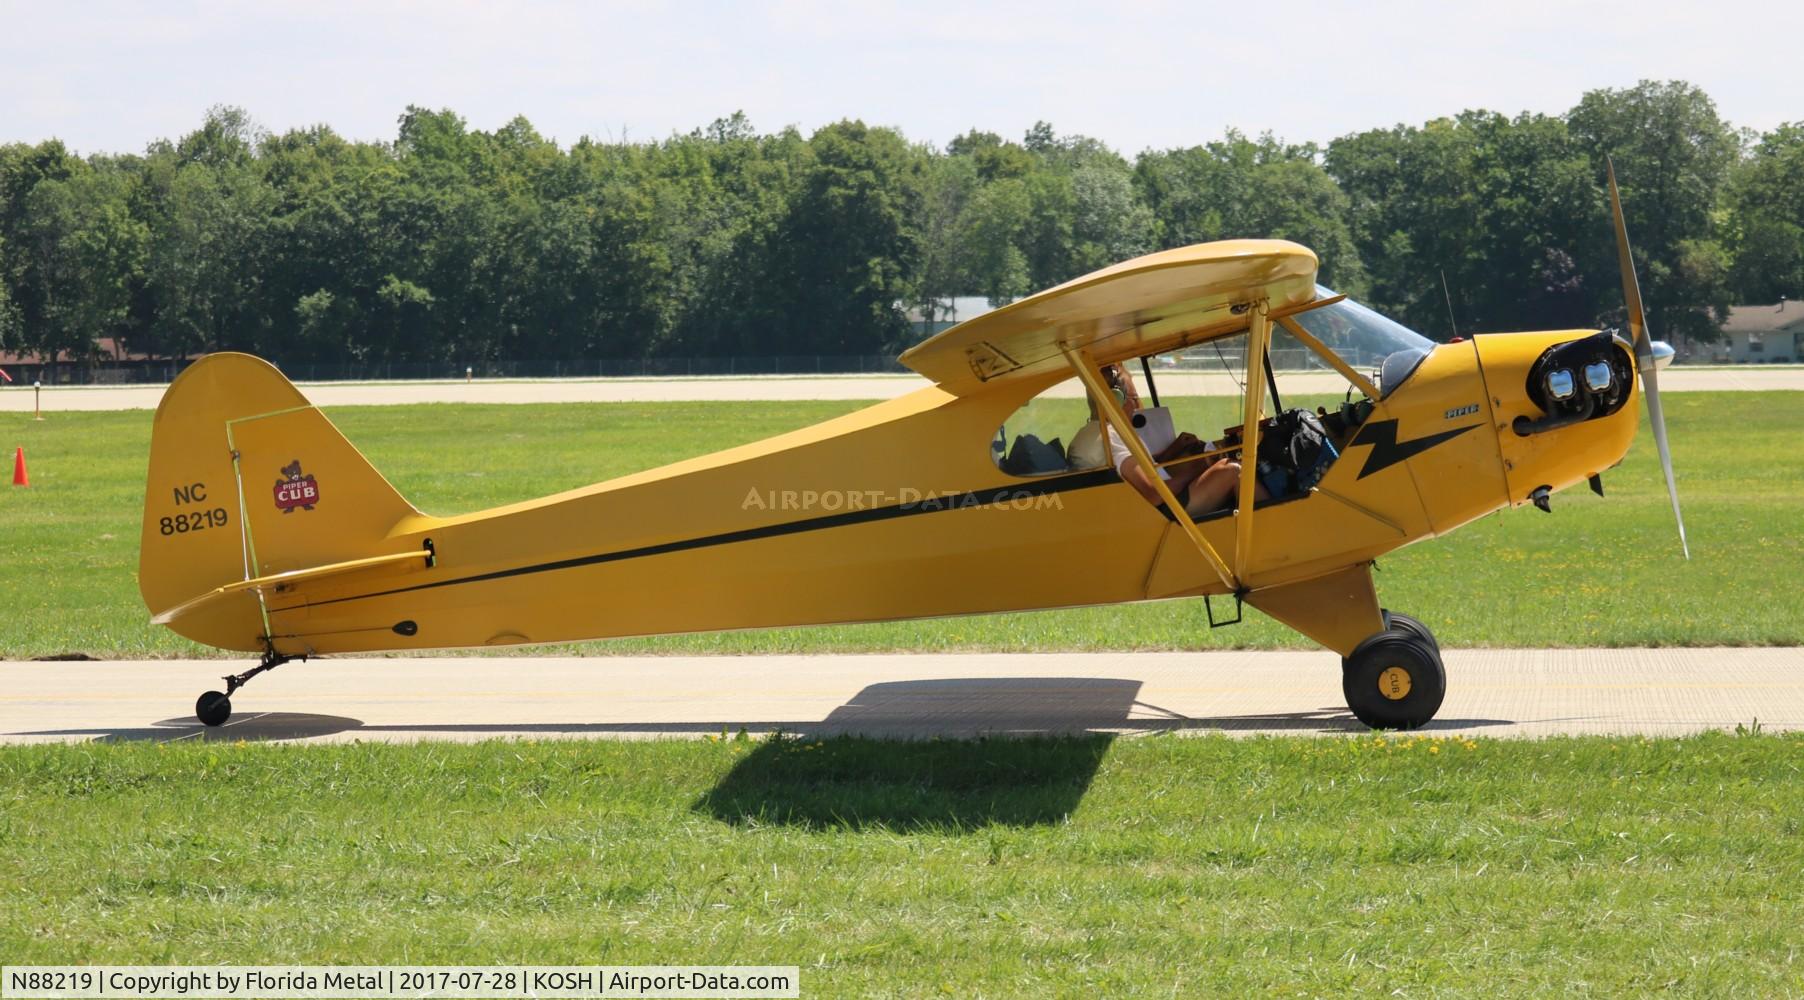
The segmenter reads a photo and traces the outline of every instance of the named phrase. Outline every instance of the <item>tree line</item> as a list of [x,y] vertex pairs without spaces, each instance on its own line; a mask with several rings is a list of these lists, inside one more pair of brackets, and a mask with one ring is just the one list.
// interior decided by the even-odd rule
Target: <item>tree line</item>
[[1233,133],[1194,147],[1145,151],[1130,160],[1099,141],[1038,124],[1017,141],[974,129],[940,149],[858,121],[760,134],[741,113],[655,143],[579,141],[564,149],[519,117],[491,133],[472,129],[452,111],[408,107],[393,142],[350,142],[324,125],[269,135],[239,108],[213,108],[195,132],[135,154],[73,155],[59,140],[0,146],[0,348],[93,358],[103,337],[161,359],[240,349],[289,363],[523,360],[894,353],[914,338],[904,310],[927,313],[955,294],[1008,300],[1145,251],[1236,236],[1290,238],[1319,253],[1322,280],[1430,335],[1596,325],[1616,319],[1622,307],[1603,179],[1606,155],[1615,162],[1652,322],[1658,335],[1713,339],[1731,302],[1771,302],[1804,289],[1804,122],[1755,136],[1724,121],[1705,92],[1684,82],[1646,82],[1588,93],[1563,116],[1467,111],[1420,125],[1357,132],[1320,145]]

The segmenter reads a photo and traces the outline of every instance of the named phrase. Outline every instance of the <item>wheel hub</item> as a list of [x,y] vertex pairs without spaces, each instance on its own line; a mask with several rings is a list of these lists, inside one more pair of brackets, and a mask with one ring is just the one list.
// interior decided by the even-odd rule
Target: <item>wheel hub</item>
[[1412,686],[1409,670],[1399,666],[1390,666],[1383,670],[1378,676],[1378,687],[1381,694],[1386,698],[1393,701],[1401,700],[1408,696]]

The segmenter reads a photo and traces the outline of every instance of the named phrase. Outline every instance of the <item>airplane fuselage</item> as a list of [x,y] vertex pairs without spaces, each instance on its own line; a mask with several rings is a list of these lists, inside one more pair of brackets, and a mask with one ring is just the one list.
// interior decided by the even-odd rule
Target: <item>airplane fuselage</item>
[[[334,505],[360,502],[335,483],[347,458],[329,450],[309,455],[307,441],[318,411],[275,412],[234,422],[240,467],[307,473],[307,486],[277,484],[271,503],[245,499],[241,518],[262,576],[296,570],[324,559],[421,550],[430,539],[433,563],[397,563],[265,594],[268,635],[278,651],[291,654],[506,645],[684,632],[870,621],[1115,603],[1227,591],[1184,534],[1107,468],[1030,478],[999,471],[989,449],[997,428],[1018,406],[1062,377],[1054,374],[963,397],[931,387],[789,434],[530,502],[447,519],[406,511],[375,541],[350,547]],[[1390,390],[1342,446],[1342,455],[1310,493],[1259,505],[1241,584],[1250,592],[1310,579],[1445,532],[1497,509],[1527,503],[1536,489],[1561,490],[1620,461],[1636,428],[1634,407],[1525,437],[1514,425],[1546,416],[1524,388],[1532,366],[1549,347],[1594,335],[1593,330],[1486,336],[1436,347],[1406,381]],[[249,594],[171,625],[200,642],[243,650],[262,649],[265,623]],[[1232,513],[1199,524],[1218,552],[1233,552],[1236,534]],[[157,545],[158,498],[180,494],[158,481],[154,462],[145,539]],[[302,510],[283,496],[315,499]]]

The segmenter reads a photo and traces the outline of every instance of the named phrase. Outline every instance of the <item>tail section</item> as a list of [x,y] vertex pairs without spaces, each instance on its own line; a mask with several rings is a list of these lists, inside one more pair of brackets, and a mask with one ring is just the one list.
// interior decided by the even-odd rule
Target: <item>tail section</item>
[[185,637],[221,648],[256,651],[265,647],[267,609],[285,585],[244,586],[246,582],[287,574],[289,578],[390,554],[400,546],[389,538],[398,524],[418,513],[274,366],[250,355],[225,353],[207,356],[183,372],[166,391],[155,417],[146,494],[139,573],[141,594],[152,613]]

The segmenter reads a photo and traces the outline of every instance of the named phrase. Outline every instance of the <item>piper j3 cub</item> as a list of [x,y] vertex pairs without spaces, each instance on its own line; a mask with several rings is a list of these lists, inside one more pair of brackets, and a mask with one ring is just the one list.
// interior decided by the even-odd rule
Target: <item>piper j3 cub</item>
[[[199,697],[196,715],[209,726],[228,719],[231,694],[254,675],[293,659],[326,654],[560,642],[605,637],[899,619],[1218,595],[1251,605],[1343,656],[1342,689],[1351,712],[1368,726],[1411,728],[1431,720],[1446,684],[1436,638],[1417,620],[1382,608],[1371,577],[1373,559],[1505,507],[1547,503],[1550,493],[1597,477],[1622,459],[1637,429],[1636,393],[1645,395],[1670,488],[1673,480],[1655,381],[1664,346],[1649,342],[1618,207],[1615,213],[1630,336],[1587,329],[1485,336],[1438,345],[1316,284],[1316,255],[1290,241],[1240,240],[1184,247],[1125,261],[941,332],[901,357],[932,386],[802,430],[533,501],[457,517],[432,517],[413,508],[273,366],[247,355],[214,354],[189,367],[169,388],[156,413],[142,540],[140,587],[155,620],[202,644],[263,654],[260,664]],[[1226,360],[1243,390],[1230,434],[1169,457],[1174,405],[1124,406],[1108,382],[1129,364],[1178,355]],[[1154,467],[1181,481],[1183,464],[1250,456],[1216,510],[1188,511]],[[1285,409],[1273,355],[1347,385],[1330,407]]]

